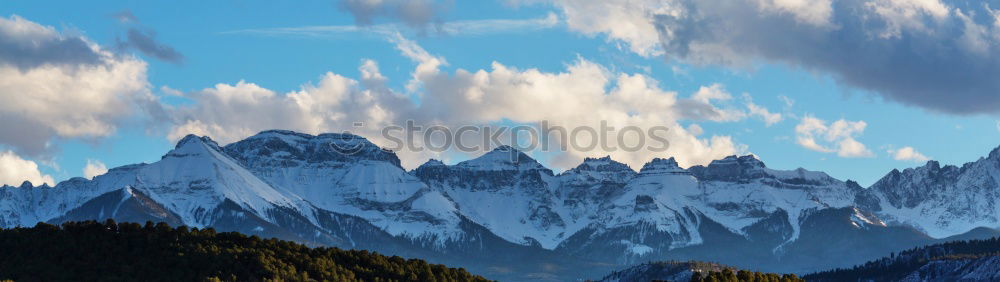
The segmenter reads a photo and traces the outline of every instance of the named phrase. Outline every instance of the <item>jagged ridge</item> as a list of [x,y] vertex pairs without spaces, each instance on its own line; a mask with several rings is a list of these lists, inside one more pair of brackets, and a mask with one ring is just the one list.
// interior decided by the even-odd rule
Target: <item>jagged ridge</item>
[[[406,255],[430,256],[475,265],[461,257],[482,257],[485,251],[507,249],[547,259],[567,255],[620,264],[667,258],[703,258],[738,265],[751,259],[778,272],[798,271],[828,267],[824,262],[793,257],[830,251],[829,247],[815,246],[830,234],[869,250],[854,255],[837,252],[839,266],[933,240],[925,233],[937,238],[960,235],[976,227],[997,227],[996,179],[1000,179],[1000,147],[987,157],[959,168],[930,162],[924,167],[892,172],[867,190],[850,181],[840,181],[818,171],[770,169],[754,155],[727,157],[704,166],[681,168],[675,160],[656,158],[637,171],[608,157],[586,159],[578,167],[556,174],[524,153],[503,145],[480,157],[451,166],[432,159],[409,173],[400,167],[398,156],[360,137],[348,134],[306,134],[276,130],[267,131],[223,147],[206,137],[186,136],[157,163],[122,166],[92,180],[73,178],[54,187],[25,185],[0,188],[0,226],[30,226],[36,222],[112,218],[161,221],[284,238],[308,243],[372,249]],[[920,215],[937,219],[932,222],[918,222]],[[816,228],[839,231],[818,233]]]

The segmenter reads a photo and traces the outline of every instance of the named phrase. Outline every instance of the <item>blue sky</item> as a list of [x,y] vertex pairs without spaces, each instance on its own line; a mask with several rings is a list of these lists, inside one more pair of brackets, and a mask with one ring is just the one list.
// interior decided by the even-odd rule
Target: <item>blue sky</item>
[[[542,74],[565,73],[582,61],[599,66],[612,81],[605,86],[611,92],[618,85],[614,78],[624,74],[656,80],[655,87],[683,99],[715,84],[732,98],[709,101],[715,109],[741,111],[742,116],[730,118],[681,117],[665,119],[703,140],[722,135],[731,139],[732,147],[690,156],[681,151],[636,156],[642,158],[678,156],[693,164],[724,153],[756,154],[770,167],[780,169],[804,168],[824,171],[840,179],[855,179],[866,187],[892,169],[922,165],[925,156],[946,164],[961,164],[981,157],[1000,144],[1000,128],[994,83],[982,80],[998,67],[997,44],[989,6],[961,5],[887,7],[895,10],[915,9],[920,18],[898,18],[896,14],[882,12],[884,29],[870,30],[859,43],[887,49],[880,55],[920,56],[904,60],[858,60],[848,47],[815,45],[781,37],[805,34],[833,35],[851,41],[851,16],[838,12],[842,3],[829,4],[833,14],[819,15],[806,7],[761,6],[747,16],[745,33],[758,32],[763,43],[742,35],[725,34],[680,36],[683,27],[699,32],[697,20],[685,26],[654,22],[675,35],[632,33],[611,11],[601,16],[590,15],[574,1],[540,1],[536,4],[499,1],[428,2],[429,21],[409,18],[396,1],[383,1],[385,12],[367,15],[345,8],[356,1],[177,1],[169,3],[118,1],[90,3],[67,1],[8,1],[0,9],[0,15],[10,20],[15,17],[55,30],[62,38],[81,37],[114,55],[145,63],[145,85],[132,90],[147,93],[167,114],[158,118],[140,109],[105,121],[111,129],[88,135],[63,132],[26,134],[15,126],[2,126],[3,134],[41,136],[49,145],[35,151],[11,139],[0,140],[0,151],[37,165],[37,173],[20,166],[0,169],[27,173],[24,177],[0,174],[6,185],[48,174],[56,182],[84,174],[85,165],[100,162],[109,168],[139,162],[153,162],[170,149],[185,120],[214,121],[204,113],[216,104],[205,104],[215,96],[193,94],[243,81],[269,90],[280,98],[307,85],[320,86],[329,72],[357,82],[363,80],[359,67],[372,59],[391,91],[412,101],[419,108],[436,103],[434,89],[446,89],[460,82],[458,70],[493,73],[495,62],[529,77],[529,69]],[[448,63],[435,67],[443,81],[439,85],[408,89],[409,82],[416,79],[421,60],[403,53],[407,42]],[[918,54],[920,42],[946,42],[977,26],[985,28],[976,48],[959,46]],[[454,114],[444,106],[436,119],[480,117],[483,123],[506,123],[529,110],[546,111],[545,105],[535,109],[498,109],[504,119]],[[240,120],[268,119],[294,130],[339,132],[338,122],[299,126],[258,111]],[[162,53],[144,50],[127,37],[131,28],[148,36]],[[24,99],[35,89],[0,88],[0,99]],[[770,125],[746,108],[749,102],[781,117]],[[634,1],[621,11],[663,11],[651,1]],[[698,47],[708,43],[736,44],[752,50],[719,51]],[[797,23],[787,31],[768,29],[765,23],[779,19]],[[201,131],[220,141],[239,138],[240,132]],[[775,41],[814,51],[796,55],[771,44]],[[537,153],[540,160],[558,168],[567,166],[557,156]],[[215,118],[222,131],[237,127],[256,130],[254,125],[224,123],[230,120]],[[942,74],[926,77],[905,68],[935,69]],[[442,154],[449,164],[471,157],[467,154]],[[837,120],[843,120],[849,132],[829,133]],[[959,64],[973,56],[983,56],[982,65]],[[897,156],[889,152],[906,147],[920,153]],[[973,85],[943,92],[933,85]],[[822,120],[827,129],[808,129],[809,121]],[[703,15],[725,9],[699,4]],[[964,16],[976,25],[949,26],[948,21],[962,22]],[[651,37],[659,43],[645,49],[637,47]],[[451,26],[465,27],[446,35],[437,30]],[[819,148],[801,144],[809,136],[819,142]],[[864,147],[840,148],[846,138]],[[905,60],[898,71],[878,71]],[[504,93],[485,95],[542,95],[546,93]],[[603,152],[571,154],[570,160]],[[5,114],[34,114],[29,111],[9,110]],[[357,26],[362,17],[371,17],[373,22]],[[844,69],[862,72],[873,69],[862,77]],[[383,103],[380,108],[392,112],[398,110]],[[686,42],[685,48],[673,48],[675,42]],[[0,41],[0,49],[17,45]],[[961,77],[970,81],[951,81],[947,77]],[[415,164],[429,156],[416,154]],[[694,135],[691,124],[704,131]],[[180,58],[163,54],[172,49]],[[112,115],[98,110],[97,117]],[[134,17],[122,20],[126,12]]]

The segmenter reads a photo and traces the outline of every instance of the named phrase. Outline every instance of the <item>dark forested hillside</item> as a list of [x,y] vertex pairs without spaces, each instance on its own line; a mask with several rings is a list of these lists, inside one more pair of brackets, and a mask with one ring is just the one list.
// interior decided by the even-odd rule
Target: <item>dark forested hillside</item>
[[734,271],[728,268],[721,271],[711,271],[703,273],[699,272],[694,273],[690,281],[693,282],[753,282],[757,281],[766,282],[806,282],[802,279],[793,274],[785,274],[781,275],[772,273],[765,273],[742,270]]
[[385,256],[365,251],[350,251],[333,248],[312,248],[296,243],[229,232],[219,233],[212,229],[173,228],[164,223],[156,224],[116,223],[110,220],[104,223],[90,221],[65,223],[59,226],[41,223],[32,228],[0,229],[0,280],[11,279],[18,281],[90,281],[101,280],[162,281],[194,281],[198,280],[249,281],[278,280],[300,281],[307,280],[345,281],[487,281],[482,277],[473,275],[464,270],[433,264],[420,260]]
[[983,240],[956,241],[916,248],[876,260],[848,269],[839,269],[811,274],[803,277],[809,281],[895,281],[906,280],[911,278],[924,281],[997,281],[1000,277],[1000,238],[994,238]]
[[738,282],[747,281],[778,282],[794,282],[805,281],[792,274],[782,274],[766,273],[735,269],[731,267],[715,263],[692,261],[683,262],[671,261],[661,261],[642,264],[611,273],[600,280],[605,282],[616,281],[681,281],[704,282]]

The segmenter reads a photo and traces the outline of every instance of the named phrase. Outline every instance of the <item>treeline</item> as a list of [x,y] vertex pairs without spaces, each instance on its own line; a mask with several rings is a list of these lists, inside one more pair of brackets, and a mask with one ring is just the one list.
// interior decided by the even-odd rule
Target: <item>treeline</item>
[[745,270],[740,270],[735,272],[731,269],[727,268],[720,271],[694,272],[691,279],[692,282],[804,282],[805,280],[796,276],[795,274],[786,274],[782,275],[771,273],[753,272]]
[[686,276],[690,273],[690,281],[695,282],[711,281],[716,282],[745,282],[793,282],[806,281],[793,274],[779,274],[758,272],[743,270],[713,262],[691,261],[661,261],[657,262],[649,262],[627,269],[615,272],[603,278],[602,281],[674,281]]
[[293,242],[262,238],[231,232],[219,233],[210,228],[202,229],[182,227],[174,228],[164,223],[153,224],[119,223],[109,220],[103,223],[92,221],[64,223],[60,226],[41,223],[31,228],[0,229],[0,280],[31,281],[89,281],[104,280],[127,281],[407,281],[488,281],[461,268],[450,268],[416,259],[405,259],[395,256],[389,257],[366,251],[342,250],[334,248],[312,248]]
[[981,240],[956,241],[911,249],[872,261],[847,269],[836,269],[807,275],[803,277],[810,281],[857,281],[861,280],[884,281],[896,281],[917,270],[931,261],[940,260],[975,259],[987,256],[1000,256],[1000,239],[996,238]]

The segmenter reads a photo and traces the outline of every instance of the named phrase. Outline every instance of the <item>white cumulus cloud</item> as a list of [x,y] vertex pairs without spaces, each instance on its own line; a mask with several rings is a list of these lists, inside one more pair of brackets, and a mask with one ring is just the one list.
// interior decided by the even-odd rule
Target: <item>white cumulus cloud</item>
[[96,176],[100,175],[105,174],[108,170],[105,164],[98,160],[94,160],[88,159],[86,165],[83,169],[83,173],[84,177],[88,179],[92,179]]
[[810,150],[826,153],[831,153],[836,152],[838,156],[847,158],[866,157],[871,157],[875,155],[862,143],[854,139],[858,136],[861,135],[867,126],[867,123],[863,121],[850,121],[843,119],[830,123],[812,116],[806,115],[795,128],[796,134],[796,142],[801,146]]
[[[665,153],[646,149],[633,152],[621,150],[569,150],[557,153],[551,160],[558,169],[577,165],[585,156],[610,155],[637,168],[655,156],[675,156],[682,165],[705,164],[712,160],[745,151],[745,146],[735,143],[730,136],[703,136],[699,126],[686,128],[677,121],[688,120],[726,122],[738,120],[747,115],[741,111],[713,104],[730,100],[732,96],[720,85],[708,85],[687,97],[674,92],[661,89],[657,80],[642,74],[614,73],[596,63],[580,58],[560,72],[545,72],[535,69],[521,69],[494,62],[490,69],[471,70],[459,69],[451,73],[440,70],[447,60],[431,54],[414,42],[396,34],[389,38],[405,56],[417,64],[404,90],[399,91],[389,88],[375,61],[365,60],[359,68],[360,81],[331,73],[321,76],[317,83],[303,84],[298,91],[278,93],[253,83],[219,84],[213,87],[183,94],[195,103],[172,110],[171,114],[177,122],[171,131],[170,138],[177,139],[188,133],[207,135],[223,143],[236,141],[266,129],[280,128],[312,133],[351,131],[384,146],[388,144],[379,131],[387,125],[402,125],[407,119],[423,125],[443,125],[454,129],[463,125],[479,126],[510,122],[517,124],[533,125],[544,122],[569,129],[584,127],[598,128],[602,122],[614,127],[635,126],[642,128],[663,126],[668,129],[663,135],[670,143]],[[404,150],[398,152],[405,167],[413,168],[432,156],[441,157],[438,152],[415,152]],[[626,144],[635,144],[638,136],[627,136],[621,140]],[[557,136],[549,142],[561,143],[571,141]],[[610,138],[611,146],[619,146],[617,138]],[[419,103],[412,102],[413,95],[421,98]],[[363,126],[355,127],[355,122],[362,122]]]
[[16,186],[21,184],[25,181],[29,181],[34,185],[46,184],[53,186],[55,183],[54,179],[49,175],[44,174],[38,169],[38,165],[33,161],[24,159],[17,155],[13,152],[8,150],[0,152],[0,185],[9,185]]
[[898,149],[890,149],[887,151],[892,158],[896,160],[903,161],[924,162],[930,159],[910,146],[906,146]]
[[566,24],[570,29],[591,36],[606,34],[608,39],[624,42],[628,45],[629,50],[643,56],[651,56],[662,55],[664,51],[660,47],[660,38],[659,29],[652,19],[657,15],[679,15],[683,13],[683,8],[675,6],[663,4],[669,1],[657,0],[619,0],[601,1],[579,0],[553,0],[553,4],[560,8],[566,18]]
[[0,19],[0,102],[0,143],[9,145],[19,153],[36,156],[50,151],[50,141],[56,138],[77,138],[92,139],[109,136],[115,132],[120,123],[140,112],[156,113],[160,107],[154,96],[150,93],[146,76],[147,64],[133,56],[112,54],[84,38],[62,34],[51,27],[41,25],[16,16]]

